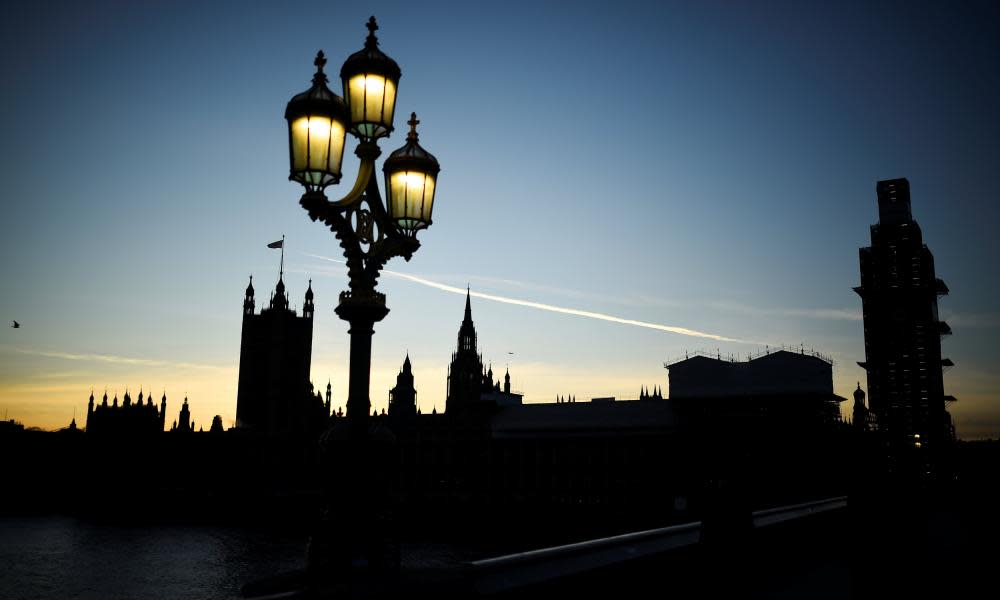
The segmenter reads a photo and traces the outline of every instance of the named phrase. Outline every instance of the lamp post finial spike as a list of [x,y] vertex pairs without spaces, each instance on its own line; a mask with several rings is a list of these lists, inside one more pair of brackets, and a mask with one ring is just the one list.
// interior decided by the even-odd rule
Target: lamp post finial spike
[[366,39],[366,47],[374,47],[378,45],[378,41],[375,35],[375,31],[379,29],[374,15],[371,15],[366,25],[369,31],[369,33]]
[[407,139],[411,141],[418,141],[418,135],[416,130],[416,126],[421,122],[418,120],[415,112],[411,112],[411,117],[407,122],[410,127],[410,131],[408,132]]

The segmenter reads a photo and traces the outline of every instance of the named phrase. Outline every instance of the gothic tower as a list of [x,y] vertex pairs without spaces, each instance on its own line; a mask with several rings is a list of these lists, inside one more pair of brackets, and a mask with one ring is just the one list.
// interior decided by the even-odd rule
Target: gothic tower
[[185,397],[179,414],[179,418],[177,427],[177,431],[182,432],[189,432],[193,430],[193,425],[190,420],[190,414],[187,397]]
[[867,420],[868,410],[865,403],[865,393],[860,386],[860,381],[857,387],[853,394],[854,399],[853,414],[853,425],[860,429],[865,429],[867,426]]
[[326,388],[325,404],[325,408],[327,417],[331,416],[332,404],[332,386],[330,381],[328,379],[328,384]]
[[480,399],[482,380],[484,376],[484,370],[481,357],[477,352],[477,336],[471,314],[471,293],[467,289],[467,294],[464,318],[458,333],[458,343],[457,350],[453,354],[448,373],[446,411],[453,413],[469,406]]
[[874,418],[874,427],[884,435],[894,455],[901,456],[922,448],[921,453],[935,454],[951,441],[952,433],[950,417],[944,403],[955,399],[943,393],[943,366],[951,366],[951,361],[942,357],[940,337],[951,333],[950,327],[939,318],[937,298],[949,292],[945,283],[936,277],[933,255],[923,241],[920,227],[912,217],[909,184],[905,178],[877,182],[879,222],[871,227],[871,246],[859,250],[861,285],[855,288],[862,301],[866,361],[859,365],[866,369],[868,378],[868,409]]
[[310,410],[316,399],[311,390],[310,377],[314,300],[311,284],[306,291],[302,317],[289,307],[289,299],[283,280],[283,273],[279,273],[279,279],[267,307],[254,315],[254,292],[252,284],[247,287],[244,301],[236,418],[236,428],[273,435],[302,433],[302,429],[312,430],[317,412]]
[[397,376],[397,381],[396,386],[389,392],[389,415],[395,417],[404,417],[416,415],[416,391],[414,387],[414,379],[412,371],[411,363],[407,352],[407,354],[400,372]]

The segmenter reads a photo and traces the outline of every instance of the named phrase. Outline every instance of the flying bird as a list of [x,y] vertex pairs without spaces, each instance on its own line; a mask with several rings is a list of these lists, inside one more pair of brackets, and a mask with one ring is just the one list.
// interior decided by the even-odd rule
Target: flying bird
[[15,320],[13,320],[11,326],[13,328],[19,328],[21,327],[19,323]]

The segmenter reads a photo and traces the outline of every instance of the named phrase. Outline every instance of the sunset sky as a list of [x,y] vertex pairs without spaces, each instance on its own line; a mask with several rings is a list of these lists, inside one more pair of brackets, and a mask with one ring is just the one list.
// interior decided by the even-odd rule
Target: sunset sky
[[[302,188],[289,181],[285,102],[309,87],[316,50],[325,50],[334,90],[341,61],[363,46],[369,14],[378,17],[381,48],[401,65],[395,134],[381,143],[384,156],[404,143],[405,115],[418,112],[422,145],[442,163],[433,222],[412,261],[392,260],[379,284],[392,312],[375,328],[371,400],[380,411],[407,351],[411,357],[422,411],[444,408],[446,373],[470,285],[480,350],[496,372],[509,366],[514,386],[532,403],[563,395],[637,397],[641,386],[669,386],[663,363],[695,350],[739,356],[783,345],[815,350],[833,358],[835,392],[848,398],[859,380],[866,388],[860,314],[858,248],[869,244],[869,226],[877,221],[875,181],[906,176],[911,184],[913,213],[952,293],[940,302],[941,315],[954,329],[942,352],[957,364],[944,377],[960,437],[1000,437],[1000,306],[1000,203],[997,199],[1000,153],[1000,16],[990,2],[865,2],[519,3],[353,2],[22,2],[6,7],[0,25],[2,217],[0,223],[0,318],[23,325],[0,329],[0,415],[49,430],[84,420],[89,393],[167,392],[169,423],[187,395],[195,422],[207,427],[216,413],[230,426],[235,416],[243,292],[252,273],[260,308],[277,281],[279,253],[266,245],[286,235],[285,282],[297,309],[311,277],[317,301],[311,374],[318,387],[332,381],[335,407],[346,401],[348,335],[333,309],[347,281],[339,246],[327,228],[311,222],[297,202]],[[359,165],[349,139],[344,181],[328,195],[346,193]]]

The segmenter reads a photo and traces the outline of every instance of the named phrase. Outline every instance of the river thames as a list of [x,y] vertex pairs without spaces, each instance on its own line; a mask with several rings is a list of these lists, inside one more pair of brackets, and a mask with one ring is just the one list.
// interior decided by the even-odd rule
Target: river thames
[[204,526],[141,525],[135,526],[101,523],[64,516],[39,516],[35,517],[0,517],[0,562],[3,566],[3,575],[0,579],[0,599],[126,599],[151,597],[225,599],[238,598],[241,586],[250,580],[304,566],[305,533]]

